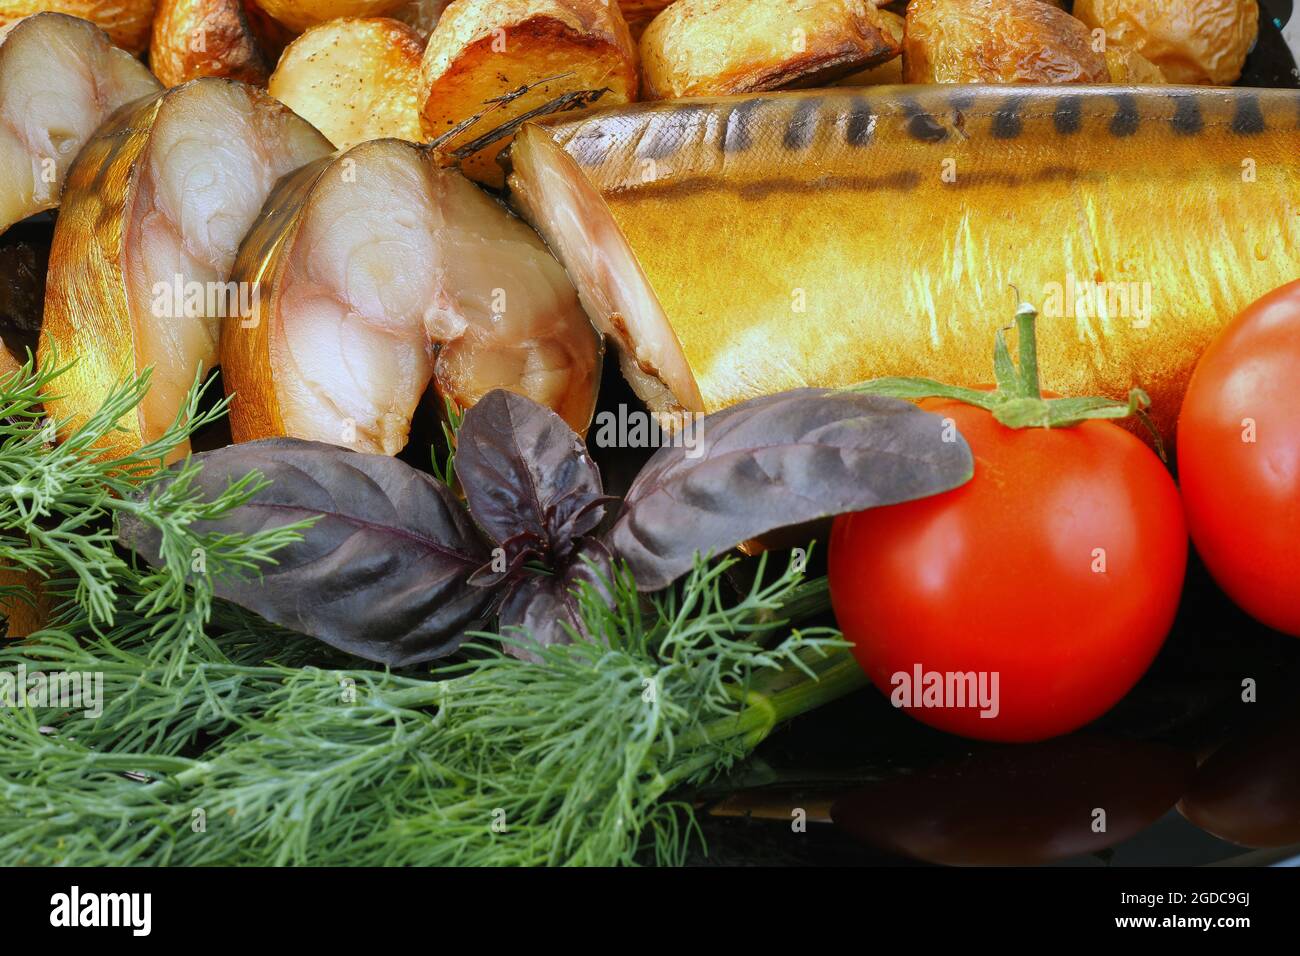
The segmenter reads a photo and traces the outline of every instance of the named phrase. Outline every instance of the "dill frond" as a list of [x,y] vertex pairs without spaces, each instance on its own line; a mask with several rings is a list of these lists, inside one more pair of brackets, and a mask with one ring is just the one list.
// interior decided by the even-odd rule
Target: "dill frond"
[[[97,721],[56,713],[0,712],[0,734],[10,745],[0,755],[0,861],[73,864],[126,863],[357,865],[598,865],[681,862],[698,831],[691,808],[673,795],[709,779],[749,753],[780,720],[860,686],[862,676],[833,631],[790,631],[779,612],[784,601],[798,591],[800,575],[791,569],[731,603],[721,597],[719,563],[701,563],[675,596],[640,597],[624,574],[614,584],[615,606],[584,600],[597,642],[536,648],[540,663],[527,663],[484,644],[475,659],[416,676],[381,671],[241,664],[250,637],[224,633],[212,642],[219,655],[193,664],[185,681],[169,683],[138,633],[133,650],[105,640],[85,647],[47,635],[38,645],[0,652],[0,666],[23,661],[67,668],[107,667],[108,698],[124,697]],[[216,734],[217,741],[194,755],[178,743]],[[769,648],[761,638],[785,634]]]
[[[233,573],[254,574],[277,549],[297,538],[308,522],[243,536],[220,534],[204,530],[204,524],[242,505],[265,485],[258,475],[249,475],[209,502],[192,484],[201,466],[188,459],[161,481],[163,460],[197,431],[226,414],[227,399],[203,409],[206,385],[196,378],[180,411],[162,436],[125,457],[108,460],[96,451],[125,415],[133,414],[149,388],[150,369],[113,389],[94,414],[76,428],[47,419],[41,404],[69,367],[54,359],[40,370],[31,357],[20,370],[0,381],[0,564],[25,569],[40,578],[65,615],[80,617],[95,634],[110,632],[126,606],[148,617],[156,652],[169,658],[168,679],[177,679],[194,644],[204,643],[213,605],[213,576]],[[116,524],[124,516],[131,516],[159,531],[162,562],[157,569],[142,568],[116,546]],[[33,601],[28,590],[16,585],[7,589],[15,599]]]
[[[589,641],[531,648],[536,664],[503,653],[502,643],[528,642],[525,635],[482,635],[466,660],[419,674],[371,668],[213,597],[214,574],[255,574],[300,527],[243,535],[215,535],[204,524],[249,499],[261,485],[254,475],[206,502],[193,489],[198,465],[188,461],[157,483],[158,466],[166,454],[225,407],[201,413],[199,383],[167,435],[128,460],[108,463],[86,454],[145,394],[147,374],[113,392],[99,413],[57,445],[38,403],[60,371],[38,372],[30,365],[0,383],[0,559],[37,572],[60,601],[51,626],[23,641],[0,644],[0,668],[102,676],[103,712],[96,717],[58,707],[0,707],[0,863],[38,865],[290,864],[307,865],[480,864],[486,865],[679,863],[700,834],[685,794],[745,757],[780,721],[861,686],[863,676],[833,629],[792,630],[790,617],[826,607],[825,582],[805,582],[795,565],[735,598],[722,585],[730,561],[700,561],[678,587],[646,597],[621,566],[607,584],[612,601],[588,589],[579,602]],[[158,530],[162,559],[156,569],[142,567],[114,545],[113,525],[125,516]]]

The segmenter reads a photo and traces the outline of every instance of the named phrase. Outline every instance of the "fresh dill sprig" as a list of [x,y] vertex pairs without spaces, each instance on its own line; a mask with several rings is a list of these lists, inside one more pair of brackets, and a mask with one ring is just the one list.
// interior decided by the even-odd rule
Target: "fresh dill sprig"
[[[193,491],[197,465],[188,461],[155,482],[161,460],[222,408],[200,412],[198,383],[166,436],[126,461],[104,462],[92,450],[145,393],[147,375],[112,393],[101,412],[56,446],[38,401],[58,372],[38,373],[30,366],[0,385],[0,559],[37,573],[60,600],[50,626],[23,641],[0,644],[0,669],[98,675],[103,683],[102,712],[96,716],[63,705],[0,707],[0,864],[608,864],[681,861],[698,832],[692,808],[678,796],[742,759],[781,721],[862,685],[862,674],[832,629],[791,630],[791,618],[826,607],[825,582],[804,582],[796,565],[734,599],[722,584],[731,560],[700,562],[678,587],[646,598],[622,567],[608,584],[612,602],[589,590],[579,600],[588,642],[534,648],[537,664],[505,654],[500,645],[526,638],[485,634],[466,660],[419,675],[369,668],[213,597],[212,575],[255,572],[297,528],[233,537],[205,532],[204,522],[240,505],[261,487],[256,477],[234,484],[210,503]],[[155,570],[140,567],[113,545],[113,523],[127,516],[150,523],[159,532],[161,560]]]
[[[791,630],[779,611],[799,591],[801,574],[793,568],[730,602],[721,588],[725,562],[699,563],[677,594],[643,600],[624,571],[612,582],[613,606],[587,595],[581,603],[594,642],[535,648],[541,663],[522,662],[493,646],[476,647],[477,658],[427,675],[239,664],[228,633],[212,641],[222,656],[195,664],[191,681],[169,685],[150,667],[148,654],[103,643],[83,648],[49,639],[0,653],[0,664],[91,669],[106,655],[135,655],[109,676],[106,694],[129,693],[132,701],[94,721],[72,713],[0,711],[0,821],[0,861],[13,863],[362,864],[619,864],[639,861],[680,862],[697,830],[691,809],[672,794],[713,776],[750,752],[779,721],[860,686],[861,673],[831,629]],[[191,739],[220,732],[218,741],[194,756],[183,756],[174,741]]]
[[[70,366],[52,360],[41,370],[29,356],[26,365],[0,382],[0,565],[22,569],[37,578],[67,616],[80,617],[95,634],[111,629],[125,606],[147,617],[156,652],[169,658],[168,680],[177,678],[193,645],[204,642],[213,604],[213,575],[256,572],[278,548],[296,539],[306,522],[245,536],[207,532],[202,524],[242,505],[266,484],[256,475],[246,476],[209,501],[192,485],[201,466],[188,459],[162,483],[161,464],[198,430],[226,414],[227,400],[202,408],[206,386],[197,377],[174,421],[161,436],[122,458],[108,459],[97,450],[124,417],[135,413],[149,387],[150,369],[111,390],[95,413],[77,427],[48,419],[41,404]],[[129,515],[158,530],[162,560],[156,569],[142,569],[116,546],[116,522]],[[36,603],[29,587],[10,585],[4,598]]]

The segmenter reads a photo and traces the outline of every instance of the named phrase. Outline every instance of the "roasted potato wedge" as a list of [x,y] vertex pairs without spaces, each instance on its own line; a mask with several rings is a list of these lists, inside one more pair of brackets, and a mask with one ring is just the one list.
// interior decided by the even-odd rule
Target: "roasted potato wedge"
[[634,39],[638,39],[653,20],[657,16],[673,2],[673,0],[619,0],[619,6]]
[[0,32],[0,233],[18,221],[58,205],[66,172],[83,145],[112,112],[127,103],[157,91],[160,85],[141,62],[122,50],[113,47],[105,33],[88,21],[56,13],[42,13],[13,24]]
[[1134,49],[1113,44],[1108,44],[1105,51],[1105,57],[1112,83],[1130,85],[1157,85],[1169,83],[1162,70]]
[[1254,45],[1258,35],[1259,9],[1256,0],[1075,0],[1074,15],[1090,28],[1104,28],[1108,43],[1132,48],[1158,67],[1170,83],[1230,85],[1240,78],[1246,57]]
[[26,599],[16,590],[0,590],[0,618],[4,618],[4,636],[10,640],[26,637],[48,625],[52,604],[42,576],[25,568],[0,563],[0,589],[22,588],[27,592]]
[[450,0],[407,0],[387,15],[407,25],[417,31],[422,38],[427,38],[435,27]]
[[92,22],[107,33],[114,45],[133,54],[142,54],[149,43],[151,22],[153,18],[156,0],[0,0],[0,28],[32,14],[48,11],[66,14]]
[[902,59],[900,55],[879,65],[850,75],[831,84],[838,87],[851,87],[900,84],[904,82],[902,74]]
[[15,353],[6,342],[0,341],[0,380],[2,380],[22,367],[23,362],[19,360]]
[[284,30],[248,0],[160,0],[153,23],[149,62],[152,72],[167,86],[176,86],[193,79],[206,76],[232,78],[260,86],[266,85],[284,43],[277,44],[268,34]]
[[411,27],[389,18],[356,19],[343,18],[310,28],[285,49],[269,83],[268,92],[317,127],[340,150],[368,140],[391,137],[417,142],[423,141],[416,95],[425,40]]
[[896,17],[880,12],[870,0],[677,0],[648,26],[640,42],[645,99],[731,94],[817,85],[896,57],[902,48],[895,32]]
[[1043,0],[913,0],[907,10],[902,73],[907,83],[1109,83],[1110,77],[1103,51],[1095,49],[1089,30],[1078,20]]
[[882,24],[891,38],[895,40],[899,51],[899,55],[835,81],[830,85],[847,87],[856,86],[889,85],[903,83],[901,50],[905,34],[905,21],[903,15],[881,8],[879,12]]
[[253,0],[242,0],[249,24],[257,40],[273,67],[284,49],[301,31],[291,29],[273,18]]
[[[602,107],[637,99],[638,77],[635,46],[615,0],[455,0],[447,8],[428,41],[421,68],[420,91],[424,135],[430,140],[442,136],[461,122],[490,109],[489,101],[529,84],[539,84],[441,146],[444,154],[526,112],[571,91],[609,89],[599,102]],[[504,138],[462,160],[460,169],[474,180],[498,188],[504,185],[504,172],[495,159],[510,142]]]
[[407,0],[255,0],[258,6],[275,20],[295,33],[301,33],[309,27],[343,17],[362,18],[386,16],[392,11],[404,5]]
[[78,361],[56,381],[57,395],[46,397],[46,408],[64,432],[78,426],[99,408],[108,392],[127,377],[153,368],[148,394],[104,444],[107,457],[120,457],[159,437],[178,415],[191,384],[215,363],[221,317],[246,314],[254,309],[251,290],[231,287],[227,281],[238,247],[275,183],[285,174],[332,151],[329,142],[308,123],[258,88],[227,79],[202,78],[157,95],[118,113],[87,143],[70,170],[52,243],[38,358],[44,366],[53,354]]

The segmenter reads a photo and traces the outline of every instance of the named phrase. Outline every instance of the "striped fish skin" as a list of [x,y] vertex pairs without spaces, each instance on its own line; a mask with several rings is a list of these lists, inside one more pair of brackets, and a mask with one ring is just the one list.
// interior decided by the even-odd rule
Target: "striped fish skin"
[[512,151],[514,199],[574,275],[594,322],[617,342],[633,386],[652,406],[711,411],[757,395],[805,385],[838,386],[883,375],[924,375],[967,385],[989,381],[992,338],[1022,297],[1039,306],[1043,381],[1059,393],[1122,396],[1134,385],[1149,390],[1157,425],[1169,438],[1193,364],[1218,329],[1254,299],[1296,277],[1300,242],[1300,92],[1188,87],[898,86],[675,101],[552,118],[525,127]]

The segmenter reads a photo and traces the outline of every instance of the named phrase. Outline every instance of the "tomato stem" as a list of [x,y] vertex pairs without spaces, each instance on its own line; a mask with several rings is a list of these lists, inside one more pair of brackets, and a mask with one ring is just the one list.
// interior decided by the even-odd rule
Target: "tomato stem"
[[1164,461],[1165,452],[1158,432],[1145,411],[1152,405],[1148,394],[1140,388],[1131,389],[1125,401],[1099,396],[1044,398],[1041,387],[1036,334],[1037,310],[1026,301],[1017,310],[1014,323],[1018,335],[1017,362],[1008,348],[1004,328],[995,333],[994,373],[997,389],[992,391],[962,387],[924,378],[898,377],[879,378],[847,387],[846,391],[885,395],[902,399],[945,398],[986,409],[1003,425],[1010,428],[1069,428],[1090,420],[1116,420],[1136,415],[1151,433],[1157,452]]

